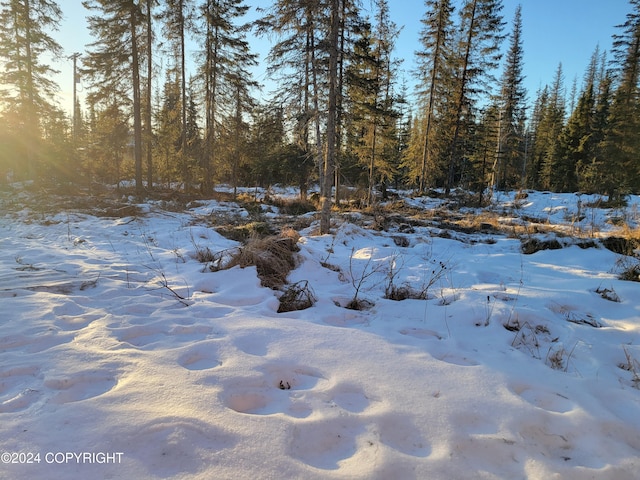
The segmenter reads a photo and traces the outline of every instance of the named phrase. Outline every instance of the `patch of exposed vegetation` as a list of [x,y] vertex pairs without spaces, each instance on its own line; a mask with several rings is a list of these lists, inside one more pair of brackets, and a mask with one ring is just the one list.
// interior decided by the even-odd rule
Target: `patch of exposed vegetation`
[[296,236],[290,232],[285,232],[280,235],[261,238],[254,238],[248,241],[245,245],[237,247],[214,254],[212,259],[208,264],[208,270],[213,271],[225,270],[238,266],[243,267],[255,266],[262,285],[269,288],[276,289],[286,284],[288,274],[297,265],[296,254],[299,250]]

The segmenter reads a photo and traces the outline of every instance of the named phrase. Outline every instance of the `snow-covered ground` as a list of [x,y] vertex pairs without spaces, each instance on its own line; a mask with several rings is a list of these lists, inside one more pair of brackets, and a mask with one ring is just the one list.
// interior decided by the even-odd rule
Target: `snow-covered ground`
[[[206,225],[210,213],[234,207],[209,200],[183,212],[166,211],[153,201],[140,206],[145,215],[120,218],[98,217],[72,209],[44,214],[20,206],[20,191],[1,192],[0,231],[0,478],[5,479],[496,479],[638,479],[640,467],[640,283],[617,280],[620,269],[634,261],[603,248],[569,247],[523,255],[519,238],[493,232],[443,234],[439,227],[395,225],[383,233],[337,217],[332,235],[313,236],[314,225],[301,233],[298,267],[289,276],[290,283],[307,280],[318,301],[306,310],[278,314],[278,293],[261,286],[255,267],[212,272],[195,258],[206,247],[214,253],[237,245]],[[499,196],[491,209],[500,213],[498,223],[515,226],[532,217],[589,238],[615,228],[612,223],[638,226],[638,198],[619,211],[579,206],[575,195],[533,193],[517,202],[512,194]],[[414,208],[444,208],[442,199],[406,199]],[[390,288],[421,298],[396,301],[383,297]],[[356,296],[370,307],[354,311],[343,307]]]

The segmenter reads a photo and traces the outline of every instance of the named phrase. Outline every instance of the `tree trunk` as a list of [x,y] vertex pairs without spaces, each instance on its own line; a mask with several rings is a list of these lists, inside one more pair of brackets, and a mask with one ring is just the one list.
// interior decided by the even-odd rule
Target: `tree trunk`
[[153,140],[152,123],[152,86],[153,64],[152,46],[153,41],[152,24],[152,0],[147,0],[146,4],[147,26],[147,77],[145,121],[146,127],[145,137],[146,147],[147,184],[147,189],[152,189],[153,185],[152,138]]
[[320,234],[326,234],[330,232],[331,193],[333,181],[333,172],[335,164],[336,150],[336,130],[337,102],[338,92],[337,88],[338,64],[338,47],[340,21],[340,0],[332,0],[331,5],[329,39],[329,59],[328,82],[329,86],[328,99],[328,112],[326,132],[326,140],[327,144],[323,175],[323,182],[324,186],[321,197],[321,207],[320,230]]
[[136,6],[134,2],[131,3],[130,18],[131,50],[132,56],[132,69],[134,120],[134,151],[135,173],[135,186],[137,195],[141,195],[143,191],[142,156],[142,135],[140,82],[138,42],[137,37]]
[[450,152],[450,159],[448,169],[448,173],[446,182],[445,195],[449,196],[454,181],[455,169],[455,165],[457,161],[457,147],[461,123],[461,119],[464,102],[464,98],[467,86],[469,61],[474,34],[476,16],[477,0],[473,0],[473,5],[471,14],[464,59],[462,67],[462,77],[460,81],[460,87],[457,100],[457,108],[455,120],[455,127]]

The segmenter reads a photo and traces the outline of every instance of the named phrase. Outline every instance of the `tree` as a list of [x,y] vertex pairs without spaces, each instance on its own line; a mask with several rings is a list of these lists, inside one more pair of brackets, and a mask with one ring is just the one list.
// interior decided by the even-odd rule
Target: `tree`
[[507,53],[504,72],[502,78],[499,102],[499,135],[496,159],[497,167],[494,171],[495,178],[494,185],[502,189],[513,187],[519,183],[521,177],[524,160],[523,155],[524,129],[526,109],[526,91],[524,87],[523,63],[522,28],[521,5],[516,8],[510,40],[510,47]]
[[383,191],[387,181],[393,178],[396,159],[393,150],[397,141],[395,136],[398,113],[395,108],[396,99],[393,93],[394,73],[396,63],[392,58],[394,39],[400,32],[389,18],[388,4],[385,0],[376,0],[375,25],[373,29],[368,23],[363,25],[359,32],[359,38],[355,43],[351,60],[347,68],[347,92],[351,106],[350,117],[351,140],[355,143],[352,147],[362,166],[368,170],[367,181],[368,187],[367,202],[370,206],[373,202],[373,190],[378,180],[382,181]]
[[188,0],[165,0],[165,7],[161,14],[164,25],[163,32],[170,45],[169,50],[170,54],[173,58],[174,65],[171,67],[178,72],[179,79],[180,103],[179,103],[181,123],[180,148],[179,150],[181,159],[182,175],[185,190],[189,183],[189,163],[187,155],[187,138],[186,131],[187,117],[186,42],[187,24],[191,17],[192,1]]
[[174,72],[169,71],[167,74],[167,79],[164,86],[162,97],[162,106],[158,112],[156,120],[157,126],[157,134],[156,151],[161,161],[161,167],[159,171],[168,188],[173,180],[177,180],[183,172],[179,172],[178,165],[175,161],[182,147],[183,128],[181,118],[181,100],[180,81],[175,78]]
[[579,188],[585,191],[605,193],[613,192],[616,188],[618,172],[614,172],[609,168],[605,142],[610,128],[610,113],[612,98],[612,77],[607,74],[598,80],[598,92],[593,120],[593,128],[589,140],[592,151],[592,157],[585,156],[577,166],[578,172]]
[[250,25],[237,25],[235,21],[244,16],[249,7],[243,4],[243,0],[207,0],[199,6],[204,22],[202,34],[203,40],[200,58],[200,75],[204,86],[203,90],[205,107],[204,150],[201,160],[203,173],[201,188],[203,192],[208,192],[212,189],[213,167],[219,159],[216,146],[221,134],[219,127],[223,117],[225,107],[229,107],[236,93],[230,82],[238,64],[251,61],[246,56],[249,49],[245,34]]
[[147,183],[148,188],[152,190],[154,181],[153,172],[153,159],[152,155],[153,147],[153,128],[152,121],[153,113],[152,108],[153,86],[153,69],[154,65],[153,56],[154,42],[153,19],[153,9],[157,4],[157,0],[146,0],[146,27],[145,31],[146,39],[146,52],[147,72],[145,93],[144,118],[144,141],[146,149]]
[[457,83],[453,105],[454,117],[454,124],[449,153],[448,172],[446,182],[446,194],[448,194],[453,186],[457,166],[461,156],[461,135],[470,124],[472,117],[472,110],[473,100],[481,93],[486,93],[492,80],[491,71],[497,68],[500,57],[500,44],[504,37],[500,34],[504,25],[500,12],[503,7],[499,0],[467,0],[461,11],[461,37],[458,42],[459,64],[457,75]]
[[568,192],[575,191],[578,187],[578,180],[577,173],[579,166],[586,163],[594,157],[594,145],[593,141],[594,127],[595,103],[593,85],[588,85],[586,89],[579,97],[577,105],[559,136],[554,153],[554,161],[550,175],[550,184],[554,191],[561,191]]
[[270,51],[268,58],[269,66],[267,72],[271,79],[278,80],[278,88],[273,94],[293,123],[292,136],[295,143],[304,154],[301,158],[302,170],[309,171],[304,167],[310,159],[314,160],[322,184],[323,149],[322,144],[322,120],[321,101],[326,95],[323,91],[322,72],[326,70],[326,50],[320,40],[322,33],[322,19],[327,17],[325,6],[320,2],[304,0],[277,0],[256,23],[258,35],[275,36],[276,40]]
[[231,73],[229,79],[232,95],[231,108],[232,108],[229,122],[229,126],[231,149],[230,155],[231,161],[231,179],[235,197],[237,193],[238,179],[238,170],[241,162],[241,158],[246,150],[243,146],[247,143],[249,131],[249,126],[245,119],[255,105],[255,101],[251,94],[250,89],[257,86],[257,82],[248,81],[251,77],[246,67],[252,66],[256,64],[256,55],[252,54],[248,51],[248,44],[238,53],[238,58],[234,63],[234,69]]
[[560,154],[561,156],[559,140],[560,135],[564,126],[565,116],[564,78],[562,64],[559,64],[551,87],[546,88],[541,99],[539,118],[534,136],[536,141],[533,146],[534,154],[534,166],[538,169],[535,175],[538,179],[538,185],[531,188],[555,189],[563,181],[556,176],[555,171]]
[[640,71],[640,0],[630,0],[632,11],[627,16],[626,22],[618,27],[622,33],[614,35],[613,52],[615,72],[617,76],[617,83],[610,111],[609,126],[608,134],[603,146],[609,159],[609,168],[617,177],[610,182],[612,190],[608,192],[611,201],[620,201],[622,196],[630,191],[640,189],[640,163],[637,158],[640,150],[640,93],[639,89]]
[[338,71],[340,16],[341,12],[340,5],[340,0],[330,0],[330,24],[327,40],[329,59],[327,76],[328,84],[328,98],[326,134],[326,153],[323,168],[323,181],[320,201],[321,205],[320,224],[320,234],[326,234],[330,232],[331,190],[333,182],[333,175],[336,162],[337,140],[336,132],[338,89]]
[[119,102],[115,101],[96,111],[95,105],[90,105],[93,116],[88,155],[91,160],[89,170],[92,175],[103,181],[114,183],[119,187],[129,136],[128,117],[120,107]]
[[422,134],[423,140],[421,166],[418,174],[419,180],[419,190],[422,194],[425,191],[428,165],[432,164],[432,157],[434,153],[434,146],[432,142],[432,130],[435,123],[434,118],[437,105],[443,100],[442,92],[443,82],[447,60],[451,54],[452,16],[454,9],[451,0],[425,0],[427,10],[421,22],[424,26],[420,34],[420,41],[424,49],[416,53],[418,62],[418,75],[420,83],[424,87],[419,90],[420,96],[426,105],[425,114],[425,128]]
[[127,93],[131,93],[131,104],[133,112],[133,143],[136,192],[140,195],[143,190],[142,163],[142,111],[140,69],[141,48],[139,27],[144,24],[144,16],[139,4],[131,0],[86,0],[81,3],[86,8],[98,14],[88,16],[89,31],[96,40],[89,46],[90,50],[84,60],[86,72],[92,80],[93,91],[90,95],[94,101],[106,101],[113,100],[120,104],[129,99]]
[[31,178],[35,174],[37,146],[41,141],[41,120],[56,112],[53,99],[58,87],[50,78],[57,72],[43,61],[44,55],[51,55],[55,58],[61,56],[62,48],[51,36],[51,32],[58,29],[62,14],[57,2],[50,0],[3,0],[0,4],[0,62],[4,67],[0,74],[0,99],[6,128],[17,139],[26,146],[27,168],[25,174]]

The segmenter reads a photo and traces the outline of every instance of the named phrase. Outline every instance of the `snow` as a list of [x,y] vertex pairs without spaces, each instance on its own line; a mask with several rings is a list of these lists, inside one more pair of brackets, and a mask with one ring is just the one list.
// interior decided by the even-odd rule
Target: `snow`
[[[196,259],[199,248],[219,252],[239,244],[220,236],[206,221],[213,211],[243,216],[241,207],[232,203],[202,202],[182,212],[167,212],[156,201],[139,205],[144,216],[120,218],[99,217],[77,210],[38,212],[20,203],[28,194],[17,191],[0,193],[0,420],[2,425],[0,477],[9,479],[94,478],[284,479],[634,479],[640,470],[640,391],[636,380],[640,369],[640,284],[616,278],[624,257],[603,248],[581,248],[556,232],[568,231],[588,237],[616,233],[608,218],[621,217],[632,228],[638,227],[637,196],[622,210],[588,207],[588,197],[535,192],[518,201],[513,193],[498,196],[492,207],[504,224],[523,225],[535,217],[550,229],[530,236],[558,238],[565,248],[523,255],[519,238],[494,232],[464,233],[417,225],[412,233],[375,231],[337,215],[332,235],[314,236],[315,224],[301,232],[298,267],[289,274],[290,283],[307,280],[318,300],[312,308],[278,314],[278,293],[261,286],[255,266],[212,272]],[[446,200],[423,197],[404,201],[417,209],[447,209]],[[391,282],[420,298],[395,301],[383,297]],[[346,309],[356,291],[369,307],[363,310]],[[619,303],[603,298],[604,291],[619,298]],[[392,237],[406,237],[405,246],[398,246]]]

